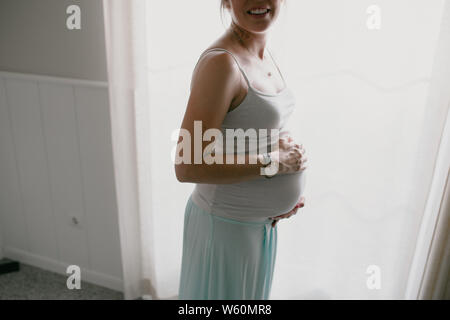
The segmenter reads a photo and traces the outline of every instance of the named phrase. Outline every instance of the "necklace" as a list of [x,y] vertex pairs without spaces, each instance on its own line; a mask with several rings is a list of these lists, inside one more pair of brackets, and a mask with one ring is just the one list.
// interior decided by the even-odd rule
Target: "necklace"
[[[233,33],[238,39],[239,41],[250,54],[255,57],[259,60],[260,60],[259,56],[256,55],[251,52],[245,44],[241,37],[238,34],[234,29],[232,25],[231,29]],[[268,71],[267,76],[270,77],[272,76],[272,72]],[[266,55],[264,55],[263,60],[266,58]]]

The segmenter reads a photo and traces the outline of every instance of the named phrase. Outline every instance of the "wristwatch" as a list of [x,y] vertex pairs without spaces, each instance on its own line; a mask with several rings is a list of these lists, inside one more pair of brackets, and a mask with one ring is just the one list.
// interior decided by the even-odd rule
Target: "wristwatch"
[[[262,162],[264,168],[269,167],[272,162],[272,161],[271,157],[269,153],[264,153],[263,155],[262,153],[262,158],[261,162]],[[266,174],[263,175],[267,178],[271,178],[275,175],[269,176]]]
[[270,165],[272,160],[271,159],[270,155],[269,153],[265,153],[263,154],[262,155],[262,161],[261,161],[264,166],[264,167]]

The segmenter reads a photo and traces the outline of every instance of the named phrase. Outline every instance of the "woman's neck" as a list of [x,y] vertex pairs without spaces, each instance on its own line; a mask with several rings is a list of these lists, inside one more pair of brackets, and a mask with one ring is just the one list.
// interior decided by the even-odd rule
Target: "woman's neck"
[[245,49],[249,51],[253,56],[257,56],[261,59],[263,59],[265,55],[265,51],[267,40],[267,38],[265,34],[260,35],[251,33],[243,29],[232,23],[229,29],[229,32],[234,39]]

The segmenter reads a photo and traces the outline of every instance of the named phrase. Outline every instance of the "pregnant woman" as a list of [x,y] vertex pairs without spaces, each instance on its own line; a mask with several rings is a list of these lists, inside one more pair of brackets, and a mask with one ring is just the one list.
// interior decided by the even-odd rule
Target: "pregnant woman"
[[[189,153],[189,163],[184,162],[174,165],[178,181],[196,184],[185,209],[181,277],[179,287],[179,299],[269,299],[275,262],[277,242],[277,220],[291,216],[304,204],[303,191],[305,180],[304,172],[306,159],[304,147],[296,143],[287,131],[282,130],[295,107],[295,99],[266,45],[268,31],[278,16],[283,0],[254,1],[250,0],[222,0],[222,9],[228,10],[232,19],[231,25],[221,37],[205,50],[198,60],[192,75],[190,96],[181,128],[189,132],[191,137],[190,150],[194,151],[194,121],[200,121],[204,132],[208,129],[219,129],[225,138],[223,146],[228,146],[229,139],[225,131],[232,129],[278,130],[274,143],[271,134],[263,136],[268,152],[258,153],[245,148],[245,163],[238,162],[238,154],[231,149],[232,162],[228,160],[230,152],[221,153],[219,149],[214,149],[214,154],[223,156],[223,161],[211,164],[194,162],[193,152]],[[279,169],[274,172],[262,174],[261,170],[274,166]],[[201,156],[211,143],[202,139]],[[183,147],[181,157],[187,151]]]

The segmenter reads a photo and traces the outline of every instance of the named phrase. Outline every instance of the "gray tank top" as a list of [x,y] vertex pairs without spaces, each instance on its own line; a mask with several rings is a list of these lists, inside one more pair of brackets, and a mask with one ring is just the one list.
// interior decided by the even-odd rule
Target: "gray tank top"
[[[201,208],[214,215],[241,221],[258,222],[266,221],[268,218],[289,212],[299,200],[303,193],[305,182],[304,170],[296,173],[277,175],[269,179],[262,176],[242,182],[230,184],[205,184],[197,183],[192,193],[192,201]],[[233,57],[243,76],[248,86],[248,92],[241,104],[227,113],[223,121],[221,128],[224,138],[224,145],[227,151],[227,140],[226,129],[261,129],[267,129],[267,150],[271,151],[271,144],[275,143],[275,136],[271,135],[270,129],[278,129],[282,131],[294,110],[296,102],[293,93],[287,86],[283,76],[269,51],[272,60],[284,82],[284,88],[281,92],[274,94],[265,93],[253,88],[246,74],[233,53],[223,48],[212,48],[204,52],[200,57],[197,62],[207,53],[213,51],[225,51]],[[250,136],[246,145],[245,153],[251,152]],[[261,135],[256,136],[257,143],[261,148]],[[234,150],[229,152],[237,152],[237,142]]]

